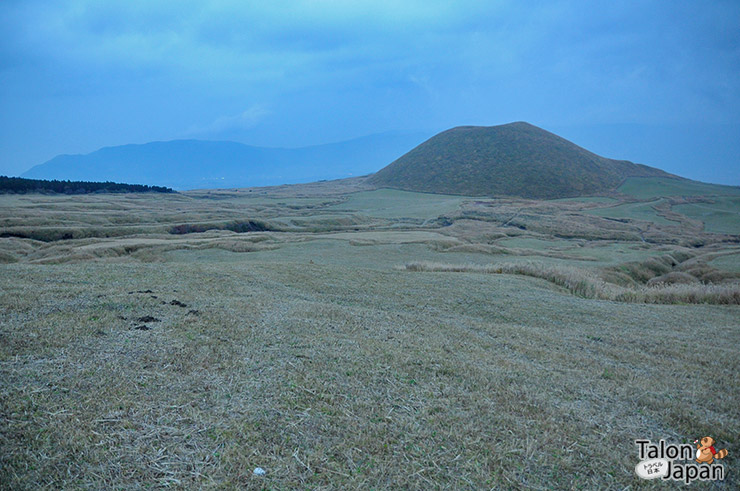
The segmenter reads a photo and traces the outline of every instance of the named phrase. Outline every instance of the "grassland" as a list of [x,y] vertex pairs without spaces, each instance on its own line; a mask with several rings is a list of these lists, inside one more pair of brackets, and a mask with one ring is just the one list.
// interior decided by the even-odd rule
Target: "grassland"
[[619,204],[619,205],[593,209],[587,212],[598,216],[616,218],[637,219],[662,224],[671,225],[670,221],[659,215],[654,205],[659,205],[663,200],[657,200],[653,202],[642,202]]
[[[709,434],[728,450],[726,487],[736,487],[740,396],[736,383],[740,362],[740,232],[729,220],[722,231],[680,210],[721,197],[722,188],[705,195],[677,193],[658,202],[651,190],[663,184],[644,179],[606,200],[477,199],[371,189],[361,178],[333,183],[164,195],[0,196],[0,487],[4,489],[173,487],[177,488],[330,489],[626,488],[645,485],[634,476],[637,437],[684,443]],[[599,216],[596,210],[619,207],[623,216]],[[646,206],[666,221],[648,219]],[[261,478],[251,473],[258,465],[268,472]]]
[[657,177],[649,178],[631,177],[626,179],[618,189],[621,193],[641,199],[655,198],[673,196],[740,196],[740,188],[736,186],[724,186],[693,181],[683,179],[663,178]]
[[704,222],[705,229],[712,232],[732,234],[740,228],[740,196],[738,197],[719,197],[711,199],[706,202],[681,205],[676,206],[675,210],[684,215]]
[[711,260],[710,263],[713,267],[715,267],[729,271],[734,272],[740,273],[740,252],[734,252],[736,253],[725,254]]
[[366,192],[353,194],[348,197],[347,201],[333,207],[334,210],[345,210],[356,211],[373,216],[388,218],[418,218],[425,219],[436,218],[441,214],[453,212],[459,207],[463,200],[461,197],[435,194],[408,192],[399,192],[395,190],[385,189],[379,189]]

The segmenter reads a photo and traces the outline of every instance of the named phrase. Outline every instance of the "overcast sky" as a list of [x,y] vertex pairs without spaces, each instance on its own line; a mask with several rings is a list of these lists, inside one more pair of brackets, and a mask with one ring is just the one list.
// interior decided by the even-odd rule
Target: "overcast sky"
[[605,156],[633,160],[706,181],[740,184],[740,3],[736,1],[531,1],[419,0],[203,1],[1,0],[0,11],[0,174],[15,175],[60,153],[88,153],[103,146],[185,138],[230,139],[263,146],[299,146],[337,141],[392,130],[426,130],[434,132],[458,125],[492,125],[523,120],[555,132]]

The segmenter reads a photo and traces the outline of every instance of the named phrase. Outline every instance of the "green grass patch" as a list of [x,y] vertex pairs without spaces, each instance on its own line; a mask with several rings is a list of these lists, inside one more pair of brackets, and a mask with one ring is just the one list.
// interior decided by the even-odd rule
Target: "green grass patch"
[[713,203],[696,203],[677,205],[673,207],[673,210],[689,217],[702,221],[706,231],[720,233],[740,235],[740,197],[718,197],[713,199]]
[[660,202],[640,203],[626,203],[621,205],[609,207],[586,210],[584,212],[592,215],[611,218],[627,219],[631,219],[648,221],[659,224],[670,225],[676,225],[677,223],[666,219],[658,215],[653,206],[659,203]]
[[597,196],[593,196],[589,197],[583,197],[565,198],[555,199],[549,201],[558,202],[562,202],[567,203],[571,202],[582,203],[615,203],[618,201],[613,198]]
[[633,177],[628,179],[617,189],[621,193],[642,199],[670,196],[690,196],[713,195],[740,196],[740,187],[711,184],[696,181],[672,178],[652,177],[641,178]]
[[709,265],[718,269],[724,270],[729,272],[740,273],[740,252],[736,252],[738,253],[724,255],[710,261],[709,260]]
[[329,207],[328,209],[353,211],[370,216],[386,218],[409,218],[432,219],[446,213],[451,213],[458,209],[465,198],[446,195],[421,193],[387,189],[380,189],[372,191],[360,192],[349,195],[349,199],[344,203]]

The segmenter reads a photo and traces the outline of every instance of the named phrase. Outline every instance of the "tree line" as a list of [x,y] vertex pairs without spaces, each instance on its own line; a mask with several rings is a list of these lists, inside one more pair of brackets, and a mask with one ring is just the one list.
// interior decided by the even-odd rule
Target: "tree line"
[[0,176],[0,193],[13,193],[17,194],[36,193],[78,194],[99,193],[136,193],[145,192],[174,193],[173,189],[167,187],[136,184],[130,184],[110,182],[94,182],[82,181],[29,179],[16,177]]

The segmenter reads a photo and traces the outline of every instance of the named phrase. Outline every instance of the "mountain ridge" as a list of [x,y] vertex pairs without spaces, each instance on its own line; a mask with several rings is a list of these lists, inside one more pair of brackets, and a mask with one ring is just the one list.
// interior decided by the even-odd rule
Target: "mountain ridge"
[[20,174],[25,178],[71,180],[138,182],[181,189],[251,187],[306,182],[370,174],[428,137],[428,133],[416,132],[386,132],[338,142],[294,148],[259,147],[231,141],[186,139],[108,146],[87,154],[61,154]]

